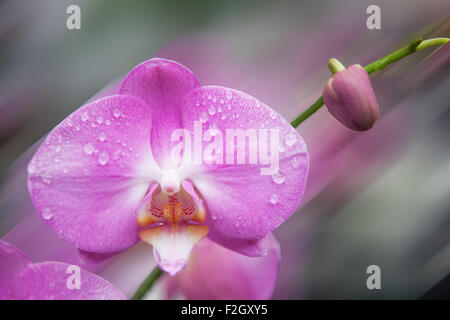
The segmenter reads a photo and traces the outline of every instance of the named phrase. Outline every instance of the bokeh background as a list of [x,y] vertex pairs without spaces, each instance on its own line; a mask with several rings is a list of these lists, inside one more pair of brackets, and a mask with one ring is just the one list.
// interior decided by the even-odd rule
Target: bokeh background
[[[49,232],[33,210],[26,189],[26,164],[41,138],[68,115],[108,84],[124,75],[137,63],[154,56],[175,59],[192,70],[203,84],[216,84],[235,88],[253,94],[291,121],[319,97],[330,74],[325,64],[330,57],[338,57],[346,66],[355,63],[366,64],[398,48],[418,36],[429,37],[450,36],[450,4],[448,0],[367,0],[263,1],[198,1],[42,0],[38,1],[2,0],[0,8],[0,236],[18,247],[34,261],[57,260],[80,263],[70,254],[74,249]],[[450,49],[448,45],[438,52],[430,49],[417,53],[373,75],[373,83],[381,111],[380,119],[372,130],[362,133],[353,132],[339,124],[324,108],[297,128],[307,143],[311,158],[311,167],[308,185],[301,207],[275,234],[281,243],[283,257],[274,299],[373,299],[447,297],[450,266]],[[129,251],[92,268],[130,295],[154,264],[148,248],[138,245]],[[81,30],[68,30],[66,9],[72,3],[81,7]],[[381,7],[381,30],[368,30],[366,9],[372,3]],[[381,290],[368,290],[366,268],[373,263],[381,268]]]

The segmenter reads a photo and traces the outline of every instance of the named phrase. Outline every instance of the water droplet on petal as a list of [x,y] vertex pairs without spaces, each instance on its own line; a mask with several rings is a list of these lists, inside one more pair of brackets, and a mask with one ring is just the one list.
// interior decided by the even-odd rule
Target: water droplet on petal
[[214,115],[216,113],[216,109],[214,105],[210,105],[208,109],[208,113],[211,115]]
[[227,116],[226,113],[222,113],[221,115],[221,119],[224,120],[228,117]]
[[48,220],[50,220],[53,216],[52,212],[51,212],[50,208],[46,207],[42,209],[42,215],[43,219]]
[[81,116],[81,120],[84,122],[88,120],[89,119],[89,115],[86,111],[84,112],[83,112]]
[[290,132],[286,134],[285,138],[285,142],[287,146],[291,146],[295,144],[297,140],[297,136],[296,133],[292,132]]
[[274,193],[274,194],[271,195],[269,201],[271,204],[275,204],[278,203],[278,195]]
[[60,161],[61,160],[57,157],[55,157],[54,160],[55,163],[59,163]]
[[90,142],[89,142],[84,145],[84,149],[85,153],[90,155],[91,154],[94,152],[94,147],[92,143]]
[[207,122],[208,120],[208,114],[206,112],[202,112],[199,117],[199,120],[203,123]]
[[55,149],[55,150],[58,154],[61,150],[61,146],[56,146]]
[[272,175],[272,177],[273,181],[277,184],[282,184],[285,180],[285,176],[284,176],[279,172],[278,172]]
[[119,116],[120,118],[121,113],[119,109],[117,108],[115,108],[113,112],[114,117],[118,118]]
[[99,135],[98,139],[101,141],[105,141],[107,136],[105,132],[101,132]]
[[109,154],[106,150],[102,151],[99,155],[98,160],[101,165],[106,165],[109,159]]
[[107,126],[110,126],[111,125],[111,121],[110,120],[106,120],[105,122]]
[[272,119],[276,119],[277,115],[276,112],[272,111],[270,114],[270,118]]
[[227,99],[231,99],[232,97],[232,92],[231,91],[227,91],[226,94]]
[[103,119],[104,120],[102,116],[98,116],[97,118],[97,122],[100,124],[103,123]]

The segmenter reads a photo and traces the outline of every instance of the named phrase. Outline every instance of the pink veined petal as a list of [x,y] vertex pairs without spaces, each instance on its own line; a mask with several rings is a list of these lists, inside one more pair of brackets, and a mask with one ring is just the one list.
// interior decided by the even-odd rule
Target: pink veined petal
[[[105,280],[89,272],[69,264],[58,262],[43,262],[28,266],[17,276],[14,282],[14,289],[15,299],[46,300],[123,300],[127,298],[117,289]],[[79,274],[79,288],[76,283],[76,278]]]
[[[186,97],[183,107],[183,126],[191,132],[195,140],[194,128],[200,124],[204,134],[208,128],[218,128],[223,140],[223,164],[207,164],[210,159],[203,159],[202,165],[194,166],[187,178],[191,180],[204,198],[208,212],[207,221],[212,233],[216,231],[226,238],[249,239],[259,239],[277,227],[291,215],[299,204],[305,189],[309,165],[309,158],[305,143],[299,134],[287,121],[274,111],[256,99],[240,91],[219,87],[203,87],[190,92]],[[272,149],[274,156],[279,151],[279,170],[275,171],[276,164],[270,170],[268,164],[262,164],[259,151],[268,151],[252,142],[258,155],[256,164],[250,164],[250,148],[247,139],[246,155],[244,164],[237,164],[237,147],[232,154],[233,164],[226,164],[226,129],[244,130],[252,129],[258,138],[265,137],[267,142],[273,134],[275,143],[267,143],[267,149]],[[203,141],[203,151],[207,150],[210,141]],[[216,134],[211,140],[220,139],[220,135]],[[275,157],[271,163],[277,164]],[[262,174],[264,167],[267,171]]]
[[[125,299],[125,296],[117,289],[105,280],[76,266],[58,262],[45,262],[36,264],[32,264],[27,257],[14,246],[4,241],[0,241],[0,299]],[[69,289],[67,282],[73,280],[68,277],[74,274],[74,266],[80,276],[79,289]]]
[[195,244],[204,237],[205,237],[208,232],[208,226],[189,224],[182,223],[184,224],[163,225],[149,228],[140,232],[140,236],[142,240],[152,245],[153,247],[155,257],[160,268],[173,276],[184,268],[188,261],[190,253]]
[[16,248],[10,244],[4,241],[0,240],[0,300],[11,299],[13,298],[13,286],[15,277],[25,268],[30,264],[30,261]]
[[[236,252],[243,254],[248,256],[255,257],[263,256],[267,254],[268,246],[268,242],[269,234],[260,239],[242,239],[226,237],[222,234],[211,228],[208,233],[208,238],[221,245]],[[182,183],[184,190],[191,196],[194,201],[200,212],[204,212],[203,200],[199,197],[192,183],[188,180],[184,180]]]
[[29,164],[28,187],[34,207],[44,220],[59,237],[72,243],[81,250],[104,253],[121,251],[133,245],[137,240],[137,226],[135,212],[136,207],[152,181],[156,179],[159,169],[152,157],[150,143],[151,114],[147,105],[137,98],[117,95],[105,97],[90,103],[77,110],[50,132]]
[[221,233],[214,229],[210,228],[208,235],[209,239],[222,246],[229,249],[241,254],[251,257],[259,257],[263,256],[268,255],[270,234],[268,234],[263,237],[259,239],[243,239],[226,237]]
[[270,299],[276,283],[278,272],[280,257],[280,248],[275,238],[270,233],[268,252],[266,256],[254,258],[242,255],[222,247],[207,239],[201,240],[194,248],[187,268],[173,278],[168,279],[170,292],[174,295],[177,291],[181,293],[188,299]]
[[138,97],[147,103],[150,107],[152,111],[153,119],[151,135],[151,143],[154,156],[161,168],[165,169],[173,165],[170,158],[171,144],[171,136],[173,129],[181,128],[180,113],[183,96],[193,89],[199,87],[200,84],[192,72],[182,65],[176,62],[164,59],[154,58],[140,64],[130,71],[123,81],[120,91],[120,94],[132,95]]

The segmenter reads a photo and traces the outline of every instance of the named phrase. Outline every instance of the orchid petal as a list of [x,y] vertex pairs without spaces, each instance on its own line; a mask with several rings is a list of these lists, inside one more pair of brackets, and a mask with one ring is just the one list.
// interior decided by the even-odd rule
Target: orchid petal
[[[44,262],[31,265],[23,270],[16,279],[14,289],[15,299],[48,300],[52,299],[63,300],[123,300],[127,298],[117,289],[105,280],[89,272],[74,266],[65,263],[57,262]],[[68,285],[71,281],[70,277],[74,275],[74,267],[79,269],[79,287]]]
[[165,169],[172,166],[170,155],[170,147],[171,135],[174,129],[181,128],[180,112],[183,96],[193,89],[200,86],[199,82],[193,74],[184,66],[176,62],[157,58],[153,58],[140,64],[130,71],[123,81],[120,94],[132,95],[145,101],[152,110],[153,120],[151,135],[151,143],[154,156],[161,168]]
[[217,245],[208,239],[204,239],[197,244],[191,255],[192,256],[186,269],[181,272],[173,278],[168,279],[169,293],[173,295],[178,292],[188,299],[244,299],[249,300],[270,299],[277,279],[280,257],[280,249],[278,243],[271,233],[268,239],[268,251],[266,256],[255,258],[245,256],[232,251]]
[[211,228],[210,229],[208,234],[208,238],[218,244],[226,248],[249,257],[257,257],[266,256],[269,250],[271,234],[270,233],[259,239],[243,239],[226,237],[215,229]]
[[[299,204],[305,189],[309,164],[309,158],[304,141],[294,128],[283,118],[274,111],[256,99],[239,91],[220,87],[203,87],[192,91],[186,96],[182,115],[184,128],[195,134],[195,129],[200,121],[203,132],[212,127],[222,133],[222,140],[226,140],[227,129],[254,129],[260,136],[262,132],[267,132],[267,138],[278,133],[279,140],[266,147],[275,154],[280,151],[277,171],[267,173],[269,165],[264,165],[260,162],[251,165],[248,153],[245,164],[237,164],[237,149],[231,154],[235,161],[227,165],[225,155],[222,164],[209,164],[204,160],[202,165],[191,165],[200,169],[189,169],[189,174],[186,178],[190,179],[205,200],[208,213],[207,222],[212,232],[216,231],[227,238],[248,239],[259,239],[277,227],[293,213]],[[205,150],[210,142],[203,141],[203,150]],[[261,129],[273,129],[273,133]],[[251,147],[247,143],[246,152]],[[224,146],[223,154],[227,153]]]
[[181,224],[179,225],[173,224],[171,225],[163,225],[146,229],[140,232],[140,236],[142,240],[152,245],[153,247],[155,257],[160,268],[172,275],[174,275],[183,269],[186,265],[188,261],[190,253],[194,245],[208,233],[208,227],[206,226],[189,224]]
[[34,206],[43,219],[60,238],[74,243],[77,248],[87,251],[103,253],[122,251],[136,243],[138,230],[135,214],[136,207],[150,185],[158,177],[159,169],[152,157],[150,145],[151,116],[149,108],[141,100],[126,96],[109,96],[83,106],[68,117],[49,133],[29,164],[28,187]]
[[[19,250],[9,243],[0,240],[0,299],[56,299],[60,300],[67,299],[125,299],[124,295],[107,281],[95,275],[76,266],[59,262],[45,262],[33,264]],[[77,276],[78,286],[73,287],[69,286],[68,282],[72,282],[71,275]]]
[[16,248],[10,244],[4,241],[0,240],[0,298],[1,300],[10,298],[13,294],[13,286],[15,277],[20,273],[22,269],[26,268],[31,262]]

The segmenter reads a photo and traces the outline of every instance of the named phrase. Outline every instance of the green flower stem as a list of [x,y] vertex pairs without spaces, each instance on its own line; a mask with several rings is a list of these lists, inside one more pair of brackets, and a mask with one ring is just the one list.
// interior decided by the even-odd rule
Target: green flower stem
[[135,293],[132,297],[131,300],[141,300],[147,292],[164,272],[157,267],[159,266],[156,266],[147,277],[141,284]]
[[[408,45],[397,50],[390,54],[367,65],[363,67],[369,74],[379,70],[383,69],[388,65],[405,57],[413,53],[424,49],[429,47],[436,46],[440,46],[444,45],[449,42],[450,38],[436,38],[425,40],[423,41],[420,37]],[[324,102],[322,97],[321,97],[294,120],[290,124],[296,129],[302,122],[308,118],[323,106]],[[331,68],[333,73],[334,68]]]

